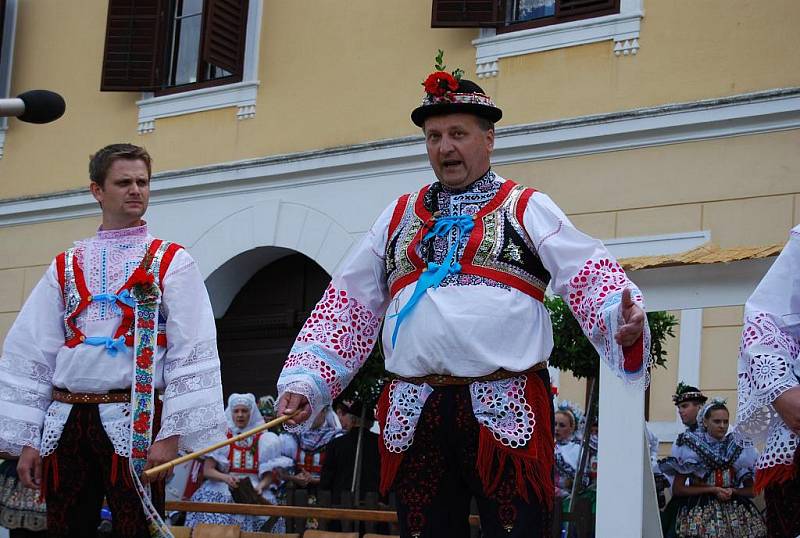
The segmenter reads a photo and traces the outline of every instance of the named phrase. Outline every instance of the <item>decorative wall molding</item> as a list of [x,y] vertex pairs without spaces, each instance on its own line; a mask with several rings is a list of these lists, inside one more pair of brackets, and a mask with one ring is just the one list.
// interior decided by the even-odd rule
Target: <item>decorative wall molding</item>
[[610,252],[618,259],[643,256],[658,256],[682,253],[688,251],[708,242],[711,238],[709,231],[693,231],[680,233],[607,239],[603,241]]
[[237,107],[237,119],[241,120],[255,117],[256,96],[259,84],[258,77],[258,62],[262,12],[262,0],[253,0],[248,3],[248,15],[243,78],[241,82],[155,97],[153,93],[144,93],[142,99],[136,102],[139,108],[138,131],[141,136],[155,131],[155,120],[163,118],[228,107]]
[[621,0],[618,14],[499,34],[492,28],[482,28],[479,37],[472,42],[476,50],[476,74],[480,79],[499,75],[499,59],[504,58],[563,48],[608,40],[614,40],[613,52],[617,56],[634,55],[638,52],[641,22],[644,14],[641,0]]
[[[800,128],[800,88],[772,90],[717,99],[675,104],[547,122],[497,128],[493,163],[501,165],[728,137],[772,132]],[[417,135],[336,148],[273,156],[158,173],[154,175],[152,205],[242,193],[273,192],[329,183],[336,184],[390,176],[407,175],[417,177],[430,173],[422,137]],[[0,226],[58,220],[96,214],[96,203],[82,188],[64,192],[0,200]]]
[[149,97],[136,102],[139,107],[138,128],[139,134],[145,134],[155,131],[155,119],[229,107],[238,107],[237,114],[237,119],[247,119],[255,117],[255,107],[259,81],[254,80],[204,88],[180,93],[154,97]]

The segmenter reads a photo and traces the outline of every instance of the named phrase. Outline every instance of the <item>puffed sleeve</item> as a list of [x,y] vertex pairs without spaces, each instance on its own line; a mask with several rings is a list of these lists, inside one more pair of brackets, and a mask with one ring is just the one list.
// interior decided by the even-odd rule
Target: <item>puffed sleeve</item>
[[313,417],[342,392],[368,357],[378,339],[380,326],[389,301],[389,294],[385,276],[384,255],[389,223],[395,203],[385,210],[359,243],[348,255],[334,275],[322,298],[317,304],[300,332],[288,356],[278,381],[278,394],[290,392],[306,396],[312,408],[312,419],[289,430],[307,429],[313,421]]
[[272,432],[264,432],[259,439],[259,477],[278,468],[288,469],[294,465],[294,461],[289,457],[282,455],[282,444],[279,436]]
[[752,447],[746,447],[742,452],[733,465],[736,476],[736,483],[741,484],[747,478],[753,479],[755,466],[758,456],[756,449]]
[[209,446],[226,438],[227,425],[222,397],[220,366],[216,342],[216,328],[210,301],[200,272],[196,264],[186,251],[181,249],[176,254],[164,278],[162,304],[167,317],[166,329],[168,342],[164,366],[164,379],[166,386],[163,399],[163,414],[158,439],[178,435],[180,449],[189,452]]
[[694,475],[702,478],[707,472],[700,458],[694,450],[687,445],[678,441],[673,447],[671,455],[661,462],[660,467],[661,471],[665,474],[672,477],[679,473],[685,475]]
[[547,195],[536,191],[530,198],[523,214],[524,225],[535,246],[542,263],[551,275],[550,286],[569,306],[576,319],[604,362],[621,378],[627,382],[645,388],[649,380],[650,344],[649,326],[645,322],[642,337],[630,347],[623,348],[613,339],[622,322],[620,305],[623,291],[629,289],[634,302],[644,309],[642,294],[602,243],[576,229],[566,216]]
[[54,261],[32,291],[6,337],[0,362],[0,451],[18,456],[25,445],[39,450],[44,416],[51,402],[52,382],[58,352],[65,342],[63,319],[64,305]]

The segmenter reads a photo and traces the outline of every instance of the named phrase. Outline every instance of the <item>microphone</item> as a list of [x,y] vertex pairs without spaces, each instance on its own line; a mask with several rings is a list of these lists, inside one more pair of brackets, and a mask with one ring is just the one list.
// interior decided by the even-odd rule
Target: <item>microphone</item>
[[0,99],[0,117],[16,116],[20,121],[39,124],[51,122],[61,117],[65,110],[65,102],[62,96],[57,93],[46,90],[33,90],[22,93],[18,97]]

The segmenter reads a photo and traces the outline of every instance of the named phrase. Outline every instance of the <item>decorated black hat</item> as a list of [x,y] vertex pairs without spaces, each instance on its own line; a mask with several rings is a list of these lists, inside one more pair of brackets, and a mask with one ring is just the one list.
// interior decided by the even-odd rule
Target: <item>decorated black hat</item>
[[697,388],[681,382],[677,385],[676,392],[672,397],[673,401],[676,406],[686,401],[695,401],[701,403],[705,403],[708,398]]
[[421,105],[414,110],[411,115],[412,122],[422,128],[426,119],[432,116],[459,113],[470,113],[494,122],[500,121],[502,114],[502,110],[496,106],[490,97],[476,83],[462,78],[463,72],[460,68],[450,73],[444,71],[446,66],[442,64],[443,58],[443,51],[439,49],[436,59],[435,71],[428,76],[422,84],[425,89],[425,95]]

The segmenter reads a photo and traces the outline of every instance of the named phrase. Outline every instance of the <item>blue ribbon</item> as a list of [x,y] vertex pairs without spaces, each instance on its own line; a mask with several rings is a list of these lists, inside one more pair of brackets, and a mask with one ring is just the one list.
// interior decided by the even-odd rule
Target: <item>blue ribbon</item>
[[124,335],[115,339],[110,337],[100,337],[98,336],[88,337],[82,342],[85,344],[95,346],[105,346],[107,352],[111,357],[115,357],[118,352],[125,352],[127,348]]
[[411,312],[421,298],[429,288],[437,288],[448,274],[455,274],[460,272],[462,268],[460,263],[454,259],[463,237],[471,232],[474,226],[473,217],[464,215],[442,217],[436,220],[431,230],[424,236],[423,240],[427,241],[434,237],[445,237],[453,228],[457,228],[457,239],[450,247],[442,264],[429,262],[427,268],[420,276],[411,297],[398,313],[390,316],[397,319],[392,336],[392,345],[395,346],[398,332],[400,325]]
[[106,302],[114,304],[118,301],[132,308],[135,306],[135,302],[128,289],[125,289],[118,294],[106,293],[92,295],[92,301]]

